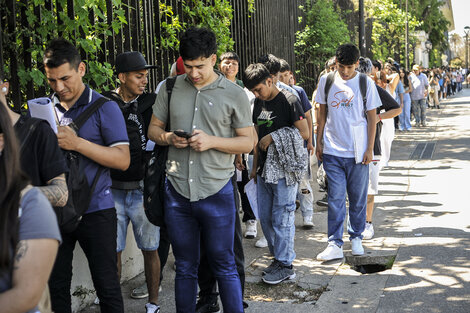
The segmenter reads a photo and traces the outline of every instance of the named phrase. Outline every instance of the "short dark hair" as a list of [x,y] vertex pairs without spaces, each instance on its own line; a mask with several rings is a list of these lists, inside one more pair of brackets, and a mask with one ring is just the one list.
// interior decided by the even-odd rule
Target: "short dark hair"
[[382,68],[382,64],[377,60],[373,61],[372,62],[373,66],[375,67],[380,71]]
[[267,55],[263,55],[258,58],[258,63],[262,63],[268,70],[271,75],[276,75],[280,70],[281,66],[279,58],[278,58],[272,54],[265,54]]
[[238,55],[234,52],[226,52],[222,54],[221,55],[219,59],[221,61],[222,61],[226,59],[233,60],[238,61],[236,62],[240,63],[240,60]]
[[353,44],[347,43],[349,44],[343,44],[338,47],[336,51],[336,59],[340,64],[347,65],[351,65],[356,63],[359,59],[360,54],[358,48]]
[[291,71],[291,69],[289,64],[285,59],[281,59],[279,60],[280,62],[280,72]]
[[45,67],[52,68],[56,68],[64,64],[69,63],[71,67],[77,70],[79,65],[81,62],[81,58],[77,48],[68,41],[62,38],[56,38],[51,41],[48,45],[44,53],[43,59],[43,63]]
[[245,68],[243,82],[246,87],[247,88],[251,90],[252,89],[257,85],[266,81],[266,79],[271,77],[271,73],[269,71],[266,67],[266,66],[260,63],[250,64],[246,69]]
[[183,33],[180,42],[179,52],[183,60],[193,60],[197,59],[201,57],[207,58],[216,53],[217,51],[217,45],[215,33],[210,30],[206,28],[191,27]]

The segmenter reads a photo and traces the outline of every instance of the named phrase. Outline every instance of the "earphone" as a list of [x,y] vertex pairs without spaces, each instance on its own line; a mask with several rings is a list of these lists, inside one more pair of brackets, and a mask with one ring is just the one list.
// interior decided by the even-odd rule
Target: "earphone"
[[7,88],[6,87],[2,87],[1,91],[4,93],[8,92],[7,91]]

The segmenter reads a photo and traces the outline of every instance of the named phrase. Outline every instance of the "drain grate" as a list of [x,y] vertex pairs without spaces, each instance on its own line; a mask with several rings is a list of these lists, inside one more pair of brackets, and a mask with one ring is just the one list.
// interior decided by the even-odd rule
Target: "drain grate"
[[432,158],[435,148],[436,143],[434,142],[427,142],[425,143],[418,143],[416,146],[409,159],[412,160],[428,159],[432,159]]

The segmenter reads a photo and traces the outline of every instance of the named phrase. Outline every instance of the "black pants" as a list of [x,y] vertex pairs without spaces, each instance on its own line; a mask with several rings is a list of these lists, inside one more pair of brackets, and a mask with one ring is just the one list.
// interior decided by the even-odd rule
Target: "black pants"
[[[200,290],[199,296],[217,294],[217,290],[216,279],[212,273],[203,242],[201,239],[200,262],[198,272],[198,282]],[[234,247],[234,253],[235,261],[240,279],[242,291],[242,296],[244,293],[245,278],[244,263],[244,255],[242,241],[242,235],[240,219],[237,211],[235,222]],[[236,173],[232,179],[234,190],[237,191],[236,178]],[[239,207],[239,203],[238,194],[235,191],[235,203],[237,208]]]
[[[242,171],[242,178],[241,182],[237,182],[238,190],[240,192],[241,202],[242,209],[244,213],[242,220],[242,222],[245,222],[249,220],[256,220],[256,218],[253,212],[247,196],[244,190],[245,185],[249,182],[249,174],[247,168],[247,164],[245,159],[245,155],[242,155],[243,161],[243,165],[245,166],[245,170]],[[236,202],[238,201],[238,197],[237,196]],[[238,210],[238,205],[237,208]]]
[[87,258],[93,282],[97,295],[100,300],[100,308],[102,313],[119,313],[124,312],[122,295],[117,270],[117,255],[116,251],[117,221],[116,212],[114,208],[104,210],[84,215],[78,227],[74,232],[66,234],[62,233],[62,244],[60,245],[56,261],[49,281],[49,285],[53,311],[63,313],[71,313],[71,296],[70,292],[72,277],[72,266],[73,252],[77,241],[78,241]]

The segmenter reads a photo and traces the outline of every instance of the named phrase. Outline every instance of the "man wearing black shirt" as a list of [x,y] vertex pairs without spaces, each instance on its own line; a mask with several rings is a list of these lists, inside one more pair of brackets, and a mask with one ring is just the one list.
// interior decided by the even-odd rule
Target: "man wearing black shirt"
[[117,226],[117,239],[118,273],[121,274],[121,255],[125,247],[128,224],[132,222],[134,233],[138,248],[141,249],[144,259],[144,267],[148,293],[144,291],[141,296],[136,296],[135,291],[131,296],[137,298],[149,296],[149,301],[146,305],[146,313],[152,313],[159,312],[158,299],[158,290],[160,278],[160,261],[157,251],[159,244],[159,227],[152,225],[145,215],[143,207],[143,194],[142,189],[145,166],[145,153],[147,142],[146,136],[150,119],[152,114],[152,106],[157,96],[153,93],[146,93],[145,89],[148,82],[148,69],[154,67],[147,64],[141,52],[123,52],[116,57],[116,73],[121,84],[116,90],[103,93],[103,95],[117,102],[123,113],[129,138],[131,159],[129,168],[125,171],[111,170],[112,186],[112,192],[115,203],[118,221]]
[[[21,147],[20,158],[22,170],[26,173],[30,180],[32,185],[37,187],[45,194],[52,206],[56,206],[60,207],[66,204],[68,197],[68,192],[65,180],[65,174],[67,167],[62,153],[58,145],[57,138],[47,122],[32,118],[28,118],[8,109],[9,115],[16,132]],[[0,84],[2,88],[0,91],[0,102],[7,107],[6,95],[8,94],[9,84],[0,77]]]
[[[277,173],[266,173],[265,166],[269,146],[273,143],[273,134],[280,131],[286,127],[294,127],[298,129],[302,138],[298,138],[303,153],[303,140],[308,139],[309,135],[307,122],[299,101],[294,95],[276,86],[268,69],[262,64],[252,64],[245,71],[244,85],[256,95],[253,113],[253,120],[260,139],[257,148],[255,146],[252,177],[256,176],[259,213],[261,225],[271,253],[274,257],[272,264],[264,270],[263,281],[269,284],[277,284],[287,279],[295,278],[295,273],[292,266],[292,262],[295,258],[294,245],[295,221],[295,203],[298,186],[298,181],[290,182],[287,178],[289,174],[281,165],[273,167]],[[271,183],[267,181],[265,174],[277,177],[277,183]]]

